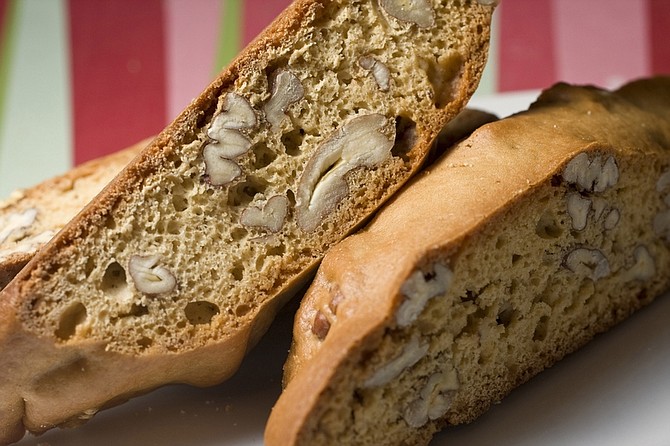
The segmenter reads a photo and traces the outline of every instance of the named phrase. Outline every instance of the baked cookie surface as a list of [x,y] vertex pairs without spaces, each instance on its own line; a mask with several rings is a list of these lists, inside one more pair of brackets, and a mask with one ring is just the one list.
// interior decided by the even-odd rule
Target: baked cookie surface
[[278,309],[307,278],[328,248],[356,228],[419,168],[439,130],[462,109],[476,87],[485,62],[493,7],[473,1],[427,0],[409,3],[386,0],[317,1],[297,0],[98,196],[24,268],[0,298],[0,444],[20,438],[26,429],[35,432],[86,421],[100,409],[169,382],[210,385],[228,378],[266,329]]
[[335,246],[324,259],[296,317],[293,346],[285,370],[286,387],[270,417],[265,436],[267,444],[346,444],[367,445],[426,444],[443,425],[471,422],[511,390],[653,300],[670,286],[669,218],[670,166],[670,78],[654,78],[631,83],[614,92],[560,84],[546,91],[528,111],[480,128],[411,182],[382,209],[365,229]]

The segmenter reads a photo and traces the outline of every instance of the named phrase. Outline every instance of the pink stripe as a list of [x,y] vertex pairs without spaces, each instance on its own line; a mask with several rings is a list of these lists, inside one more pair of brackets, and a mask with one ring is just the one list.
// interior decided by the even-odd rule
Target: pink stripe
[[[1,38],[4,34],[5,27],[7,26],[6,21],[9,0],[0,0],[0,36]],[[0,42],[0,49],[2,46],[2,42]]]
[[163,37],[162,0],[69,0],[70,37],[71,41],[73,113],[75,151],[74,158],[76,164],[121,149],[161,130],[165,125],[165,62]]
[[553,0],[556,36],[556,51],[559,77],[564,81],[582,84],[594,84],[605,87],[613,88],[632,78],[649,74],[650,60],[647,44],[648,27],[647,18],[646,0]]
[[666,0],[649,0],[649,11],[650,32],[649,36],[651,49],[651,65],[652,73],[657,74],[670,74],[670,41],[668,38],[668,32],[670,29],[670,3]]
[[221,0],[167,0],[164,6],[165,10],[167,71],[166,75],[167,87],[167,120],[171,121],[212,81],[213,71],[217,71],[213,65],[216,53],[221,14]]
[[506,2],[502,1],[499,11],[500,16],[499,71],[499,90],[504,91],[545,88],[556,81],[553,47],[551,7],[550,0],[513,0]]
[[245,46],[250,42],[268,25],[272,22],[274,18],[290,4],[292,0],[244,0],[243,40],[242,45]]

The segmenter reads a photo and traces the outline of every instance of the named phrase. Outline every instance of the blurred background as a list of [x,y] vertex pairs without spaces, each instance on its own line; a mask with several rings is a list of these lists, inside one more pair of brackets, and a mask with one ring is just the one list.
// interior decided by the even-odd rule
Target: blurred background
[[[160,131],[192,100],[231,58],[288,4],[291,0],[0,0],[0,200],[13,189],[26,187],[67,170],[70,166],[124,148]],[[480,97],[546,88],[558,80],[613,88],[633,78],[660,73],[670,73],[670,41],[666,38],[670,23],[670,0],[503,0],[496,12],[488,67],[476,96]]]

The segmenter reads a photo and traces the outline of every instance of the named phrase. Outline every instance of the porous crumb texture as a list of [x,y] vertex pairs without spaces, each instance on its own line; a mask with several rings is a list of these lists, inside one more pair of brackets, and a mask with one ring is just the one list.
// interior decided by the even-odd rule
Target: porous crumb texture
[[[487,45],[490,9],[469,1],[434,1],[434,25],[423,28],[388,15],[375,1],[323,1],[307,7],[305,21],[278,46],[265,47],[266,55],[237,65],[240,73],[199,120],[197,129],[185,133],[183,145],[166,152],[168,160],[129,191],[101,221],[76,243],[76,253],[40,284],[25,308],[23,325],[46,336],[55,336],[64,342],[92,339],[108,341],[107,351],[134,353],[187,350],[224,337],[255,318],[259,305],[320,259],[327,247],[349,231],[406,180],[424,157],[427,145],[446,118],[454,114],[474,88],[483,60],[480,55]],[[330,154],[317,172],[312,200],[336,169],[345,191],[321,214],[315,227],[301,228],[297,219],[300,182],[306,168],[325,141],[342,140],[354,153],[359,142],[346,141],[347,124],[368,116],[379,116],[381,121],[363,131],[361,142],[372,137],[389,142],[388,154],[368,163],[363,155]],[[367,54],[389,69],[389,91],[381,89],[378,73],[362,68],[358,59]],[[234,154],[229,146],[207,159],[207,147],[228,141],[236,144]],[[237,112],[251,109],[250,122]],[[132,271],[132,258],[138,259],[136,271]],[[159,281],[164,287],[146,288]],[[332,198],[325,190],[323,201]],[[351,161],[347,169],[336,168]]]
[[150,141],[146,140],[119,152],[82,164],[64,174],[45,181],[31,188],[16,191],[0,204],[0,291],[47,241],[64,226],[128,164]]
[[286,367],[288,384],[269,420],[266,444],[287,444],[408,445],[426,444],[444,425],[471,422],[515,388],[653,300],[670,286],[670,131],[663,119],[670,105],[655,95],[667,96],[668,78],[622,88],[624,100],[609,92],[560,85],[546,92],[531,111],[481,128],[401,192],[364,231],[344,241],[328,254],[297,315],[292,352]]
[[[622,176],[618,185],[598,196],[607,202],[607,209],[618,209],[622,218],[614,229],[604,230],[604,220],[589,214],[589,223],[583,231],[575,231],[567,207],[567,196],[577,191],[568,184],[545,185],[526,201],[511,207],[465,241],[455,254],[445,259],[435,259],[434,263],[448,265],[454,276],[448,292],[430,299],[412,326],[388,330],[372,352],[365,353],[355,372],[338,385],[349,387],[348,391],[335,391],[329,408],[312,431],[311,444],[411,445],[426,444],[443,423],[458,424],[472,421],[511,390],[645,304],[669,286],[670,254],[667,247],[653,231],[651,221],[666,208],[656,188],[656,181],[667,168],[670,161],[617,158],[622,168]],[[424,420],[417,426],[410,426],[412,411],[431,377],[449,375],[453,381],[440,395],[448,400],[449,411],[437,414],[437,420]],[[387,385],[373,388],[352,388],[351,383],[361,383],[405,351],[418,338],[418,347],[425,346],[425,354]],[[600,251],[609,265],[609,274],[594,281],[583,271],[572,272],[565,263],[570,252],[586,247]],[[643,266],[636,249],[644,248],[652,259],[651,266]],[[434,274],[433,262],[422,269],[427,282]]]

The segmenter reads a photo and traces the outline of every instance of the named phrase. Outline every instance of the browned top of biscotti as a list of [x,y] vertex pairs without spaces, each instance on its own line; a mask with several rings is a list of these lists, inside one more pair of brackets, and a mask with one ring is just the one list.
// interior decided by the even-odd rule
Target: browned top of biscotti
[[[394,18],[375,0],[297,0],[214,81],[190,106],[147,147],[104,191],[49,243],[4,292],[7,298],[0,300],[0,319],[7,324],[0,324],[0,351],[12,351],[9,362],[38,344],[54,368],[69,369],[67,354],[99,367],[86,367],[85,385],[73,379],[73,374],[51,375],[43,363],[18,363],[8,380],[0,380],[0,395],[7,406],[24,404],[31,409],[14,417],[33,431],[77,417],[77,410],[89,412],[119,398],[174,381],[205,385],[220,381],[235,371],[243,355],[266,329],[278,307],[310,273],[328,247],[358,226],[418,169],[442,126],[462,109],[476,87],[485,62],[492,8],[473,1],[437,0],[417,3],[435,20],[427,25]],[[300,204],[331,204],[311,228],[299,222]],[[381,77],[359,60],[371,54],[389,70],[388,90]],[[305,198],[300,195],[307,170],[323,188]],[[270,119],[270,105],[278,97],[291,103],[278,106],[280,118],[276,126]],[[226,143],[248,150],[219,156],[215,150]],[[45,382],[58,382],[59,395],[47,395]],[[233,130],[219,123],[232,115],[238,120]],[[256,222],[277,215],[278,228]],[[114,374],[115,390],[98,385]],[[143,373],[130,375],[131,364],[143,364]],[[244,116],[231,112],[233,104],[245,110]],[[287,75],[292,84],[285,90],[279,89]],[[86,388],[88,392],[74,396],[73,387]],[[319,157],[325,153],[327,162],[321,167]],[[270,206],[272,199],[284,210]],[[241,174],[226,177],[237,168]],[[21,342],[21,350],[9,345]]]
[[[102,226],[114,209],[127,201],[129,196],[141,189],[141,185],[161,168],[177,162],[177,151],[196,140],[196,134],[214,115],[219,97],[223,91],[244,87],[250,77],[258,78],[257,72],[267,72],[274,56],[295,44],[301,29],[305,29],[327,18],[323,15],[337,2],[327,1],[298,0],[279,16],[275,22],[221,73],[219,77],[118,176],[99,196],[48,245],[42,255],[25,270],[13,289],[6,291],[17,299],[30,294],[33,287],[39,287],[43,277],[71,262],[74,249],[72,243],[90,236]],[[481,33],[471,42],[460,42],[464,45],[478,45],[464,50],[471,59],[464,67],[457,84],[450,86],[451,96],[442,108],[436,108],[417,118],[417,142],[405,155],[412,170],[417,170],[432,141],[447,118],[455,116],[476,86],[479,73],[485,62],[488,37],[488,25],[486,21],[490,16],[491,8],[482,7],[480,11],[468,18],[474,20],[467,25]],[[336,225],[341,237],[350,230],[348,226]],[[449,63],[454,62],[449,60],[436,63]],[[278,292],[278,287],[269,294]],[[396,100],[404,100],[400,95]]]
[[[560,172],[568,161],[578,153],[612,149],[621,154],[620,162],[625,163],[627,155],[639,153],[654,155],[666,151],[670,146],[670,78],[660,77],[631,83],[612,93],[594,88],[583,88],[560,84],[544,92],[529,111],[484,126],[412,181],[382,209],[365,229],[334,247],[326,256],[296,318],[292,350],[285,369],[288,386],[273,411],[266,434],[267,444],[292,444],[309,430],[310,417],[319,401],[338,400],[331,387],[335,375],[353,366],[350,362],[382,336],[384,328],[393,324],[394,314],[402,299],[400,289],[413,271],[431,263],[437,256],[448,257],[462,242],[499,216],[510,203],[526,199],[534,189]],[[332,307],[337,309],[336,319],[324,340],[319,340],[316,313],[332,314]]]

